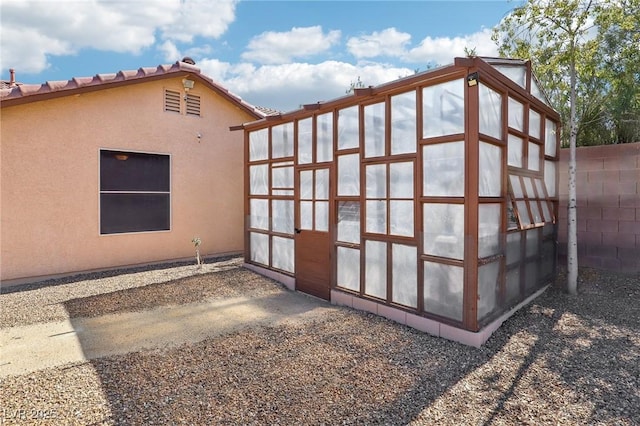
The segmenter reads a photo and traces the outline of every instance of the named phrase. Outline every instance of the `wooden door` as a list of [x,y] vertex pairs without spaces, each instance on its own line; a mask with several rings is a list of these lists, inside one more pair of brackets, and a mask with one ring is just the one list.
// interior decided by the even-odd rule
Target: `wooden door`
[[297,195],[296,199],[295,260],[296,289],[304,292],[330,301],[331,257],[331,251],[329,227],[330,205],[330,170],[328,166],[299,169],[296,173],[296,185]]

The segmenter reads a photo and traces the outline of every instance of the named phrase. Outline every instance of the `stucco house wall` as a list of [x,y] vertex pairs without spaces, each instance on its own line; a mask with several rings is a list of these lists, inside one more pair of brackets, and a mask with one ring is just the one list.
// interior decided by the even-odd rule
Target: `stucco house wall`
[[[88,270],[192,257],[194,253],[192,238],[197,235],[202,239],[201,254],[209,255],[243,251],[243,137],[241,133],[230,131],[228,127],[260,116],[216,92],[200,78],[195,78],[195,87],[189,92],[201,97],[201,117],[164,111],[164,90],[169,89],[183,93],[183,74],[160,79],[142,79],[134,84],[76,93],[61,97],[1,107],[1,278],[3,282]],[[100,235],[99,208],[100,149],[109,149],[170,155],[171,229],[166,231]]]

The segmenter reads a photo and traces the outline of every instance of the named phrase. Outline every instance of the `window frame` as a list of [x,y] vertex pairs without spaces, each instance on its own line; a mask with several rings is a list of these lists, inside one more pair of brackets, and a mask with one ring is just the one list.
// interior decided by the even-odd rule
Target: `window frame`
[[[125,149],[103,148],[98,148],[98,234],[102,236],[127,235],[136,234],[172,232],[173,227],[172,188],[172,155],[168,153],[154,152]],[[102,219],[102,194],[155,194],[168,196],[168,229],[159,229],[134,231],[116,232],[103,232]],[[140,154],[160,157],[160,156],[168,157],[168,191],[152,191],[130,190],[102,190],[102,152],[110,152],[115,155],[120,154]]]

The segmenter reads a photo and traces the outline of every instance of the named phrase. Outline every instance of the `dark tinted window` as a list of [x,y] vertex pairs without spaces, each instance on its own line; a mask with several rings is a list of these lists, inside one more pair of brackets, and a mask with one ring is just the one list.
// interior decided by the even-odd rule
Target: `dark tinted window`
[[111,234],[133,232],[170,230],[170,160],[168,155],[164,155],[101,150],[100,155],[100,234]]
[[170,181],[169,172],[170,164],[168,155],[162,155],[101,150],[100,191],[146,191],[155,192],[159,191],[166,192],[170,191]]

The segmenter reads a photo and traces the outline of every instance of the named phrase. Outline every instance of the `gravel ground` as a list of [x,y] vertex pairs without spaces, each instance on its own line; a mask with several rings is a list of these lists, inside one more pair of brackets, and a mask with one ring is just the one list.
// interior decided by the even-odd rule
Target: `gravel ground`
[[[117,424],[287,424],[476,425],[567,424],[640,425],[640,277],[581,270],[579,297],[570,297],[553,287],[508,320],[482,348],[476,349],[425,334],[373,315],[341,307],[310,322],[258,327],[175,348],[131,353],[0,379],[0,424]],[[0,296],[2,326],[47,321],[63,316],[136,310],[148,307],[192,301],[194,297],[225,297],[237,294],[267,294],[288,291],[279,285],[236,266],[239,260],[230,259],[227,266],[206,265],[204,272],[183,266],[168,270],[146,271],[94,280],[78,280],[56,285],[41,286]]]

